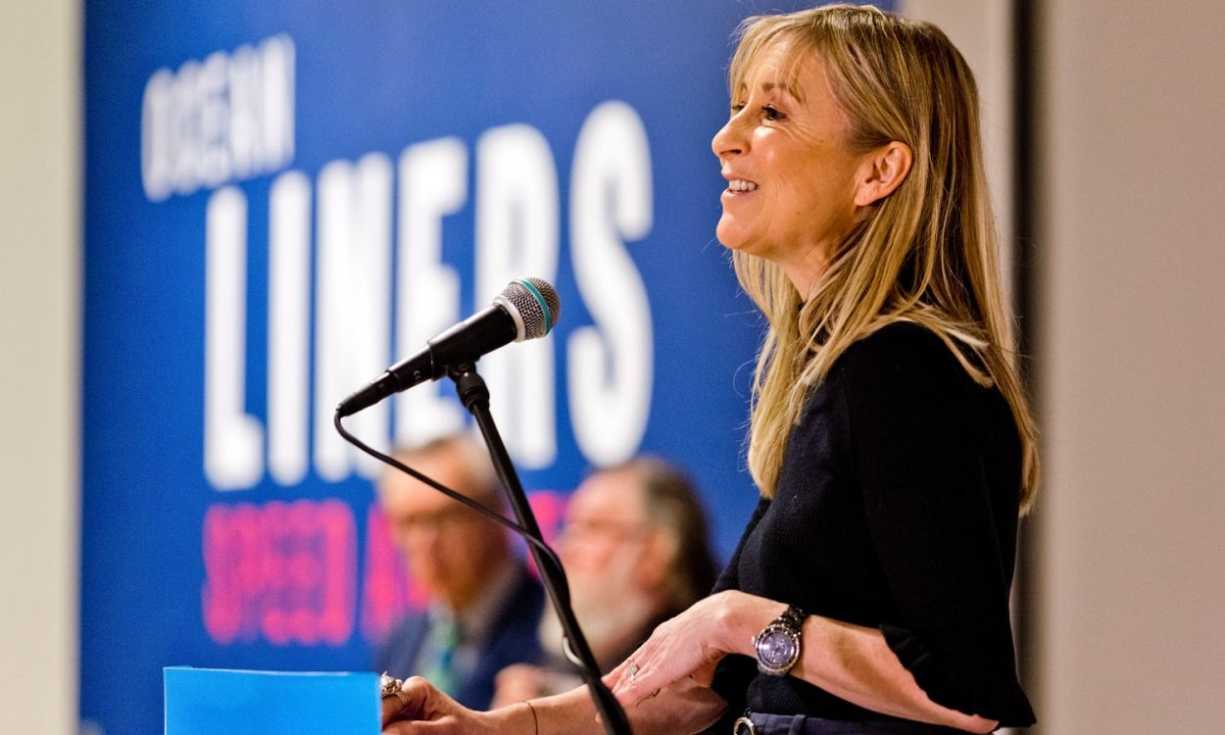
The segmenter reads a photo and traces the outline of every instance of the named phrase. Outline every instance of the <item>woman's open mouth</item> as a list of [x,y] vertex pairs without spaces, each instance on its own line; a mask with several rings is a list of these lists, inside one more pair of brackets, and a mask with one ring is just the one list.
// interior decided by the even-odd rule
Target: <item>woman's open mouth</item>
[[736,195],[744,195],[752,193],[758,189],[758,183],[744,179],[730,179],[725,190],[725,194]]

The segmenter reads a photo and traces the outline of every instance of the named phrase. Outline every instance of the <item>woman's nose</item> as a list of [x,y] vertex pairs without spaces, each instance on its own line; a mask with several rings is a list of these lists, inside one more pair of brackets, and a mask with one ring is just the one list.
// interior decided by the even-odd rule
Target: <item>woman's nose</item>
[[745,149],[745,140],[739,120],[739,115],[733,115],[714,135],[711,145],[712,151],[716,157],[721,158],[728,155],[743,153]]

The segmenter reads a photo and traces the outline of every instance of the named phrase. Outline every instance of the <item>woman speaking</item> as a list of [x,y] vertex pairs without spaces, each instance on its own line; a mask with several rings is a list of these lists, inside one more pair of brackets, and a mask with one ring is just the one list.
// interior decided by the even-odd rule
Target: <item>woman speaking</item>
[[[975,82],[963,58],[938,28],[865,7],[836,6],[746,20],[730,68],[731,115],[711,143],[727,183],[716,235],[733,253],[738,279],[770,323],[755,374],[748,461],[762,498],[713,594],[655,630],[652,637],[606,678],[638,733],[841,734],[976,732],[1032,724],[1034,716],[1016,677],[1008,605],[1019,515],[1032,500],[1037,477],[1036,430],[1010,358],[1010,322],[998,279],[997,248],[983,170]],[[386,733],[598,733],[585,689],[481,713],[463,709],[421,679],[411,679],[385,705]]]

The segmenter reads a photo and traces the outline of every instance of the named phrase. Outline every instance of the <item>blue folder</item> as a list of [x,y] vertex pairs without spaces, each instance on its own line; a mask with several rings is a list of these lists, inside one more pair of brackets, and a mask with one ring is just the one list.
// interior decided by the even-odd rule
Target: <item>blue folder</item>
[[377,735],[380,731],[380,705],[377,674],[369,673],[275,672],[208,669],[185,667],[165,667],[164,672],[165,735],[278,735],[282,733],[297,735]]

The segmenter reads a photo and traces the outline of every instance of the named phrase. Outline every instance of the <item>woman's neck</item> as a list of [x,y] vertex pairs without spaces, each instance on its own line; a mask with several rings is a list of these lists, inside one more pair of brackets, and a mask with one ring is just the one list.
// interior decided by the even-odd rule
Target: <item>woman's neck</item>
[[802,302],[807,301],[812,294],[817,284],[828,269],[829,265],[828,253],[832,250],[824,244],[818,243],[801,251],[786,259],[778,261],[778,264],[795,288]]

